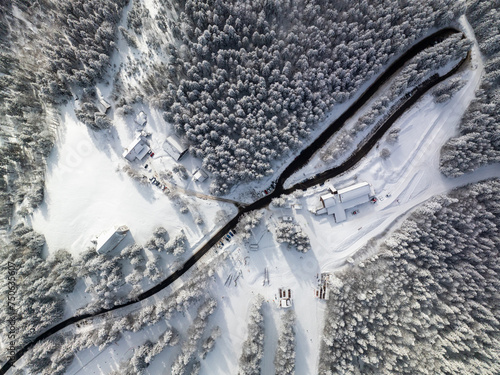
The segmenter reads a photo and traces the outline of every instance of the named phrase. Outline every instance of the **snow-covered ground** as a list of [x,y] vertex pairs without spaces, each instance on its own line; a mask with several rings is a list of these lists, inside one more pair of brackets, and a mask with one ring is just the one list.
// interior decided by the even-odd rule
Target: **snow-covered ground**
[[[317,285],[317,275],[321,272],[332,272],[340,267],[372,238],[395,229],[402,218],[416,206],[434,195],[445,193],[453,188],[494,176],[500,177],[499,165],[492,165],[456,179],[445,179],[439,172],[439,156],[441,145],[456,132],[457,123],[472,98],[482,71],[475,48],[472,65],[478,67],[463,74],[469,83],[447,103],[436,104],[431,94],[425,96],[394,125],[402,129],[398,142],[393,145],[381,143],[380,147],[388,147],[392,154],[386,161],[379,157],[379,150],[375,149],[353,170],[321,186],[307,190],[301,198],[290,197],[288,202],[302,204],[302,209],[291,208],[290,204],[283,208],[271,207],[265,210],[261,224],[254,229],[250,243],[259,243],[259,250],[253,252],[243,243],[226,244],[225,250],[231,254],[217,273],[210,290],[220,304],[209,326],[218,325],[222,328],[222,336],[218,339],[214,349],[202,363],[201,375],[237,373],[239,355],[246,336],[248,310],[258,293],[265,298],[264,311],[266,331],[262,374],[273,374],[275,346],[279,332],[281,311],[275,301],[279,287],[291,288],[293,296],[293,307],[297,316],[296,331],[297,337],[296,374],[316,374],[325,308],[325,303],[314,298],[314,289]],[[368,181],[379,199],[376,204],[368,203],[359,207],[359,214],[353,216],[350,212],[346,222],[337,224],[330,216],[316,216],[308,210],[319,206],[319,196],[330,183],[339,189],[356,181]],[[276,243],[268,227],[272,228],[281,216],[291,216],[309,235],[312,249],[304,254]],[[179,348],[168,348],[154,360],[147,373],[154,374],[160,370],[167,374]],[[127,339],[108,349],[116,352],[121,348],[120,355],[127,358],[128,342],[141,343],[148,337],[154,338],[159,334],[154,327],[137,334],[137,340],[131,340],[132,335],[126,334]],[[100,360],[91,360],[93,355],[89,349],[88,361],[95,364],[88,371],[104,366]],[[224,285],[229,275],[235,276],[241,272],[238,282]],[[266,266],[269,272],[269,285],[263,285]],[[78,365],[74,364],[69,374],[77,374]],[[179,326],[187,326],[187,322],[179,320]],[[116,356],[115,363],[120,361],[124,357]]]
[[[265,349],[261,374],[273,374],[275,346],[279,332],[281,311],[274,300],[280,287],[291,288],[293,296],[293,308],[296,313],[296,374],[316,374],[325,307],[324,302],[316,299],[314,293],[319,273],[337,270],[372,238],[395,228],[398,221],[413,208],[434,195],[444,193],[455,187],[493,176],[500,177],[499,165],[492,165],[456,179],[447,179],[439,173],[439,149],[457,130],[458,121],[472,99],[483,70],[477,46],[473,46],[472,65],[462,73],[467,83],[448,103],[436,104],[431,94],[426,95],[393,126],[401,129],[398,141],[393,145],[381,140],[379,149],[374,149],[351,171],[320,186],[307,190],[301,198],[290,197],[290,202],[300,204],[302,209],[271,207],[265,210],[261,224],[254,229],[250,243],[258,243],[259,249],[252,252],[247,245],[234,240],[223,249],[231,254],[217,272],[209,290],[219,303],[210,325],[221,326],[222,336],[217,340],[214,350],[202,363],[201,375],[236,374],[243,341],[246,337],[248,311],[256,295],[260,294],[265,298],[264,311],[266,328]],[[134,240],[140,243],[148,239],[155,226],[161,225],[174,233],[181,228],[186,228],[190,245],[198,244],[215,229],[215,213],[222,208],[234,214],[234,206],[214,201],[189,198],[206,219],[206,231],[194,225],[189,215],[182,215],[171,201],[155,187],[141,185],[115,169],[123,162],[120,149],[134,138],[132,125],[116,119],[116,132],[96,135],[76,121],[71,110],[63,112],[63,124],[56,149],[50,158],[47,179],[46,201],[33,216],[33,227],[46,236],[49,252],[64,246],[76,254],[85,248],[92,236],[113,225],[125,224],[130,227]],[[133,334],[126,332],[121,340],[100,352],[94,347],[79,354],[66,374],[106,374],[120,362],[131,355],[132,347],[142,344],[147,339],[155,340],[166,326],[162,323]],[[332,183],[337,189],[362,181],[368,181],[379,199],[376,204],[368,203],[359,207],[359,213],[354,216],[349,212],[346,222],[337,224],[330,215],[316,216],[311,211],[319,205],[319,195]],[[276,243],[270,230],[283,215],[292,217],[309,235],[312,250],[304,254]],[[146,374],[171,373],[170,367],[180,347],[167,349],[155,359]],[[148,111],[148,126],[160,142],[167,133],[158,114]],[[193,317],[193,312],[170,323],[178,329],[185,330]],[[183,282],[179,280],[174,286],[145,301],[141,305],[156,303],[160,295],[166,295]],[[236,284],[224,285],[230,274],[242,274]],[[392,154],[385,160],[379,156],[381,148],[388,148]],[[269,270],[269,285],[263,285],[265,268]],[[152,165],[162,169],[161,153]],[[194,169],[196,161],[187,158],[186,166]],[[312,159],[311,174],[319,173]],[[207,191],[193,184],[193,190]],[[234,197],[241,198],[236,189]],[[188,272],[182,279],[190,277]]]
[[[288,188],[299,182],[312,177],[317,173],[342,164],[362,145],[367,138],[375,132],[379,123],[387,113],[381,114],[375,122],[362,131],[357,132],[348,143],[345,151],[337,158],[325,161],[322,158],[322,153],[326,150],[334,150],[342,144],[346,142],[346,134],[353,133],[359,118],[368,112],[383,93],[389,89],[394,79],[382,86],[374,97],[362,106],[354,116],[347,120],[342,129],[331,137],[322,149],[316,152],[311,159],[310,162],[290,176],[285,183],[285,188]],[[447,65],[439,69],[437,72],[441,77],[456,67],[459,61],[450,61]],[[467,82],[470,78],[470,71],[466,70],[456,74],[455,77],[459,76]],[[395,100],[390,103],[395,106],[400,98],[405,94],[411,91],[414,87],[410,87],[401,95]],[[430,72],[427,76],[430,76],[436,72]]]
[[67,248],[74,256],[86,249],[93,238],[109,228],[118,225],[127,225],[130,229],[130,234],[138,244],[142,244],[150,237],[155,227],[162,226],[173,235],[183,229],[187,236],[192,250],[211,233],[216,226],[215,217],[220,210],[225,210],[228,219],[236,213],[236,208],[231,204],[192,197],[183,197],[190,211],[203,217],[205,225],[197,226],[191,213],[183,214],[179,212],[179,207],[156,187],[150,184],[145,185],[133,180],[119,168],[128,162],[122,158],[122,139],[118,134],[124,130],[95,133],[77,121],[72,110],[66,107],[62,115],[62,122],[56,146],[48,161],[45,200],[39,209],[34,212],[32,222],[34,229],[45,235],[49,253],[61,248]]
[[[292,289],[294,297],[294,308],[297,314],[297,374],[316,374],[317,370],[319,343],[322,327],[324,304],[313,296],[317,273],[334,271],[340,267],[372,238],[394,229],[402,218],[413,208],[436,194],[443,194],[456,187],[494,176],[500,177],[499,165],[492,165],[457,179],[447,179],[439,173],[439,158],[441,146],[456,133],[458,121],[474,96],[482,73],[482,66],[477,47],[474,45],[472,68],[464,71],[463,78],[469,83],[449,101],[442,104],[436,104],[432,95],[428,94],[393,126],[401,128],[399,139],[395,146],[381,142],[380,148],[388,147],[392,154],[386,161],[379,157],[379,150],[373,149],[358,166],[348,173],[330,182],[337,188],[347,186],[356,181],[366,181],[370,183],[379,201],[375,204],[368,203],[359,207],[359,213],[355,216],[349,213],[347,221],[339,224],[335,223],[333,217],[315,215],[307,210],[318,206],[320,193],[326,190],[327,185],[308,190],[302,198],[290,200],[302,204],[302,210],[287,208],[270,208],[263,221],[270,224],[282,215],[293,217],[310,236],[312,250],[305,255],[278,245],[263,225],[255,229],[253,242],[259,242],[260,250],[254,252],[242,248],[242,256],[248,256],[246,266],[231,265],[219,274],[218,285],[214,289],[224,297],[219,317],[227,326],[214,351],[203,364],[203,374],[236,373],[237,361],[246,332],[245,317],[253,295],[260,293],[269,301],[266,315],[272,328],[266,331],[266,340],[276,343],[279,324],[279,310],[272,301],[281,286]],[[235,273],[238,267],[243,270],[244,279],[238,282],[238,286],[225,287],[224,283],[229,273]],[[262,373],[272,373],[274,351],[265,351]],[[269,269],[271,286],[262,285],[265,266]]]

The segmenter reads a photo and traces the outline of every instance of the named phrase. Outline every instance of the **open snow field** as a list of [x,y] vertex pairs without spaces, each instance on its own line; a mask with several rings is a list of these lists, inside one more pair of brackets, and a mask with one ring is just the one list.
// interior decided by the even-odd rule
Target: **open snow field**
[[[192,249],[202,242],[216,226],[215,217],[220,210],[225,210],[228,218],[236,213],[235,207],[229,204],[210,200],[204,200],[193,197],[183,197],[191,213],[183,214],[179,212],[179,207],[158,189],[150,184],[140,184],[118,169],[128,162],[121,157],[123,141],[119,134],[126,131],[125,126],[115,131],[96,133],[89,130],[75,118],[73,111],[67,108],[62,115],[62,124],[56,146],[48,161],[45,200],[39,209],[34,212],[32,221],[34,229],[45,235],[49,253],[61,248],[66,248],[75,256],[89,246],[93,238],[111,227],[118,225],[127,225],[130,229],[130,234],[137,243],[142,244],[150,237],[155,227],[162,225],[172,235],[183,229],[187,236]],[[206,224],[201,226],[194,224],[193,213],[201,215]]]

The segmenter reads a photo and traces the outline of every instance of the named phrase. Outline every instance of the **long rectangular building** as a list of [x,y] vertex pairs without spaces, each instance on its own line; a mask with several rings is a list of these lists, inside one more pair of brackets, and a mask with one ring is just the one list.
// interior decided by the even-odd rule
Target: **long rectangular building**
[[363,182],[341,189],[337,191],[340,201],[344,203],[345,202],[359,198],[366,198],[368,202],[371,192],[370,185],[366,182]]
[[371,189],[370,185],[366,182],[361,182],[345,188],[337,190],[332,186],[329,188],[329,192],[319,197],[322,205],[316,209],[316,214],[319,215],[324,214],[333,215],[337,223],[347,220],[346,210],[368,202],[370,201]]

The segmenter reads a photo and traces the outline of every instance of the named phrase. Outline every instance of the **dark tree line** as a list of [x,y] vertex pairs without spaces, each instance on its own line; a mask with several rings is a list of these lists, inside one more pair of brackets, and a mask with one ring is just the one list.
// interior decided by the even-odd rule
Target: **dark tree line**
[[201,359],[205,359],[208,354],[214,349],[216,342],[217,338],[219,338],[221,334],[221,330],[219,326],[215,326],[211,331],[208,337],[203,341],[201,349],[200,357]]
[[83,123],[89,127],[94,130],[98,130],[107,129],[111,127],[111,122],[109,118],[103,113],[99,109],[96,104],[98,99],[95,87],[91,87],[83,89],[82,95],[79,99],[75,104],[75,114],[78,119]]
[[36,35],[31,29],[27,29],[22,21],[12,15],[13,9],[10,1],[0,3],[0,158],[0,228],[7,228],[10,224],[15,211],[24,216],[28,214],[42,202],[44,195],[44,182],[46,159],[54,144],[54,136],[52,127],[57,126],[55,118],[47,113],[47,108],[40,95],[40,87],[37,76],[38,67],[31,53],[17,50],[18,41],[24,38],[31,38],[36,39]]
[[460,136],[451,139],[442,147],[441,154],[440,169],[446,176],[457,176],[472,171],[485,164],[500,162],[500,33],[500,19],[497,12],[500,7],[500,0],[469,0],[466,15],[474,30],[484,61],[485,73],[482,78],[480,89],[476,93],[476,97],[471,103],[462,118],[459,126]]
[[215,177],[211,188],[214,193],[224,194],[237,182],[258,179],[273,173],[272,162],[299,148],[312,129],[336,103],[343,103],[368,79],[378,72],[391,57],[403,51],[430,28],[450,23],[462,11],[461,4],[453,1],[426,1],[415,4],[382,1],[370,2],[332,2],[319,0],[302,3],[291,1],[242,1],[233,3],[217,0],[189,1],[174,3],[176,17],[170,18],[166,9],[161,9],[155,18],[158,28],[169,32],[183,44],[180,49],[169,43],[170,62],[166,69],[167,77],[150,84],[151,80],[144,80],[144,91],[151,92],[150,100],[166,111],[164,116],[191,144],[191,151],[195,156],[203,159],[204,166]]
[[51,74],[48,78],[47,94],[57,96],[62,94],[56,90],[66,90],[72,85],[77,85],[83,87],[91,87],[99,80],[103,78],[106,69],[109,65],[110,55],[114,48],[118,23],[122,15],[122,10],[129,0],[75,0],[70,2],[66,1],[55,1],[55,8],[52,13],[58,27],[57,32],[47,42],[45,47],[49,62],[48,70]]
[[133,0],[132,8],[130,10],[127,15],[127,27],[132,30],[138,35],[142,34],[143,23],[145,19],[149,19],[150,15],[149,11],[141,0]]
[[440,84],[434,89],[432,93],[435,98],[435,103],[442,103],[447,101],[451,99],[451,97],[463,87],[465,86],[466,82],[460,77],[455,77],[444,82]]
[[155,357],[159,354],[168,346],[174,346],[178,344],[179,338],[177,331],[170,327],[165,330],[155,342],[148,340],[142,345],[134,349],[133,355],[129,360],[120,364],[120,368],[116,371],[113,371],[111,375],[141,375],[146,373],[145,371]]
[[435,197],[414,212],[381,247],[377,255],[358,261],[357,265],[336,275],[339,280],[331,288],[321,348],[319,374],[448,374],[494,375],[500,373],[500,358],[497,351],[500,346],[500,293],[500,231],[500,179],[483,182],[456,190],[445,196]]
[[171,367],[172,375],[180,375],[192,373],[197,373],[199,370],[199,357],[195,354],[199,353],[199,346],[202,340],[203,333],[204,333],[207,326],[209,317],[214,313],[217,306],[216,300],[212,298],[208,298],[199,308],[196,317],[187,332],[187,337],[182,344],[180,354],[175,359]]
[[[246,214],[241,217],[237,224],[236,228],[238,235],[242,237],[244,240],[248,240],[253,236],[252,230],[260,224],[263,216],[263,211],[254,211]],[[224,215],[224,220],[228,215]]]

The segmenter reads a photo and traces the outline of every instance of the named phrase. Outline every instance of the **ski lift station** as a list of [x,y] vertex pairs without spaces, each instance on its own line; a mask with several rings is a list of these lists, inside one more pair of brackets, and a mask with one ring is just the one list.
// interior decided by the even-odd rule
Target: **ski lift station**
[[130,229],[124,225],[123,226],[117,227],[112,228],[104,232],[97,237],[96,251],[100,254],[105,254],[109,252],[115,248],[126,236]]
[[188,150],[187,146],[182,145],[181,141],[177,138],[173,136],[169,136],[166,140],[163,145],[163,148],[167,153],[169,155],[176,161],[179,161],[185,154]]
[[335,220],[337,223],[345,221],[347,217],[346,214],[346,210],[350,209],[359,205],[370,202],[371,188],[367,182],[363,182],[338,190],[331,186],[328,193],[320,196],[321,206],[316,211],[316,215],[320,215],[324,214],[333,215]]

